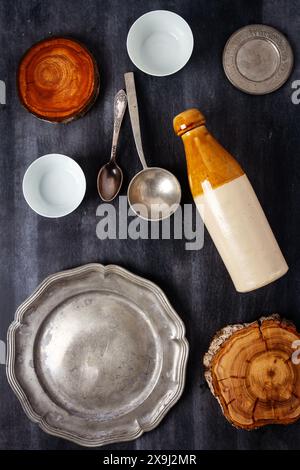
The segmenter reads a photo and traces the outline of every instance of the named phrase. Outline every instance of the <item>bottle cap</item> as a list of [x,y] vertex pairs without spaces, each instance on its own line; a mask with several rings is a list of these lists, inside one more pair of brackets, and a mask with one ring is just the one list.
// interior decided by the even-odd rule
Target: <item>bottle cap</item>
[[176,134],[179,136],[194,128],[205,124],[205,118],[203,114],[199,110],[195,108],[191,108],[181,113],[174,118],[173,122],[173,126]]

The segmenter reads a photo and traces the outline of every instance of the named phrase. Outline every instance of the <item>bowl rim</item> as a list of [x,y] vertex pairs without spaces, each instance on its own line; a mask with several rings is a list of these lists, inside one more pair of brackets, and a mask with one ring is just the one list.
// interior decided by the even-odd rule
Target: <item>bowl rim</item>
[[[22,190],[24,198],[29,207],[36,213],[41,216],[48,218],[59,218],[68,215],[77,209],[83,200],[86,193],[86,178],[84,173],[80,165],[72,158],[64,154],[56,153],[50,153],[41,156],[34,160],[27,168],[24,174],[22,182]],[[32,168],[42,161],[49,161],[49,158],[52,158],[54,156],[58,157],[64,160],[70,162],[76,170],[78,175],[82,178],[82,197],[78,198],[78,200],[73,204],[73,208],[70,210],[62,212],[58,215],[51,215],[47,213],[37,209],[29,200],[27,196],[27,191],[26,186],[29,180],[30,176],[30,172]]]
[[[140,70],[146,74],[159,77],[172,75],[176,73],[180,70],[187,64],[190,59],[193,52],[194,46],[194,36],[191,28],[188,22],[180,15],[172,11],[168,10],[159,9],[157,10],[152,10],[145,13],[137,18],[132,24],[128,32],[126,42],[127,52],[132,63]],[[174,68],[171,72],[163,73],[157,73],[151,72],[149,68],[138,65],[134,59],[130,51],[130,39],[132,35],[132,32],[137,23],[138,23],[148,16],[153,16],[158,14],[167,15],[171,16],[176,17],[180,20],[180,22],[186,26],[187,33],[188,33],[191,40],[191,44],[190,49],[184,62],[178,67]]]

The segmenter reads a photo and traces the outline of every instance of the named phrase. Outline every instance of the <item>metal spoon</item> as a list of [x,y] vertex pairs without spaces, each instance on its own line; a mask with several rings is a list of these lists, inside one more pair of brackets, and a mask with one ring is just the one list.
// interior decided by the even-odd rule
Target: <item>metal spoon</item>
[[166,218],[173,214],[179,206],[181,198],[181,187],[176,177],[171,173],[164,169],[156,167],[149,168],[146,163],[142,146],[140,126],[136,91],[135,87],[134,74],[131,72],[124,75],[125,79],[127,96],[131,121],[135,143],[140,161],[144,169],[136,174],[129,184],[127,196],[129,203],[132,209],[137,215],[146,220],[153,221],[158,221]]
[[97,187],[99,195],[104,201],[109,202],[113,200],[119,193],[123,180],[123,172],[116,162],[116,153],[119,134],[122,122],[127,105],[127,97],[124,90],[120,90],[115,96],[114,103],[114,124],[111,154],[110,161],[100,169],[97,179]]

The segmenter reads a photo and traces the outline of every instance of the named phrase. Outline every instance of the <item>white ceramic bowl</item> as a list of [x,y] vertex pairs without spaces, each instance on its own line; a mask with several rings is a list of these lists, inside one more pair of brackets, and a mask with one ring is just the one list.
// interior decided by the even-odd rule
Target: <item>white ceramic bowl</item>
[[145,14],[138,18],[130,28],[127,39],[127,49],[129,56],[132,61],[139,69],[148,74],[156,76],[164,76],[172,74],[180,70],[188,61],[192,53],[194,42],[192,32],[187,22],[180,16],[172,12],[164,10],[156,10]]
[[81,203],[85,194],[86,188],[86,180],[83,172],[80,166],[71,158],[60,154],[47,154],[34,161],[28,168],[23,179],[23,193],[26,201],[31,208],[38,214],[46,217],[55,218],[64,216],[75,210]]

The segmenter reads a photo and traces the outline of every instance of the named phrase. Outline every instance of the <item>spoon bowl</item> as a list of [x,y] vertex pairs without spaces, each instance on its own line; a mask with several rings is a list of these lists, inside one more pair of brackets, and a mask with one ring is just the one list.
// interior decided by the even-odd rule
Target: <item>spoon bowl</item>
[[121,188],[123,180],[123,173],[121,169],[115,161],[110,161],[99,170],[97,181],[97,186],[98,192],[103,201],[108,202],[112,201],[118,194]]
[[180,204],[181,196],[181,187],[176,177],[167,170],[155,166],[144,169],[134,176],[130,183],[128,190],[128,201],[133,211],[142,218],[149,221],[158,221],[167,218],[175,212]]

